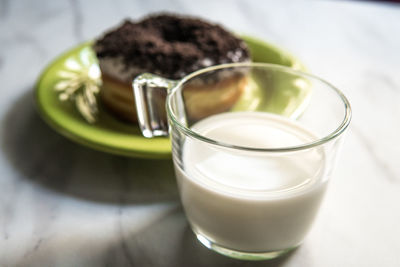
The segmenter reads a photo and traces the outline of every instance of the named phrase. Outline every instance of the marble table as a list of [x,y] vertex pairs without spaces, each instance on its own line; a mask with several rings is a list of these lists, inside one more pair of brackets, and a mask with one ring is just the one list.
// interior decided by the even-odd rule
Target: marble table
[[[219,1],[210,0],[194,1],[171,0],[167,1],[77,1],[42,1],[0,0],[0,143],[0,266],[235,266],[400,266],[400,147],[397,140],[400,136],[400,5],[384,3],[337,1],[259,1],[255,0]],[[314,227],[301,247],[286,257],[272,261],[250,262],[229,259],[208,250],[199,244],[189,228],[180,204],[171,162],[167,160],[151,161],[115,156],[85,148],[70,141],[51,130],[40,118],[35,110],[32,93],[35,81],[43,68],[60,53],[81,42],[92,38],[127,17],[137,18],[148,13],[163,10],[198,15],[223,24],[233,30],[262,38],[285,48],[300,58],[312,72],[332,82],[347,95],[352,104],[354,116],[335,174]]]

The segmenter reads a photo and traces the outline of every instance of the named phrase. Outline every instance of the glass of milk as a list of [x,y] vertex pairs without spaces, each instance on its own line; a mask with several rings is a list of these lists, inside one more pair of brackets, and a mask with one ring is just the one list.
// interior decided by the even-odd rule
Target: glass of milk
[[299,246],[312,226],[325,192],[334,167],[340,145],[351,118],[351,110],[348,100],[340,91],[327,82],[315,76],[277,65],[260,63],[240,63],[220,65],[204,69],[191,74],[179,81],[168,80],[151,74],[144,74],[135,79],[133,84],[139,121],[143,134],[148,137],[170,135],[172,146],[172,155],[182,203],[189,223],[198,240],[209,249],[234,258],[259,260],[275,258]]

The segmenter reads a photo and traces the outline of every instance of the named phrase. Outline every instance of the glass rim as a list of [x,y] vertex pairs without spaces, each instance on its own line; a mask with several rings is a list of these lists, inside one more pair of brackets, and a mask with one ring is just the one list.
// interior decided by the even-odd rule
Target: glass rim
[[[351,120],[352,113],[350,103],[344,94],[338,89],[330,83],[317,76],[294,69],[293,68],[276,64],[251,62],[246,62],[244,63],[234,63],[222,64],[209,67],[196,71],[186,76],[177,82],[177,84],[168,92],[166,104],[168,116],[179,129],[187,135],[201,141],[214,145],[230,149],[254,152],[288,152],[309,149],[326,143],[340,136],[347,128]],[[314,141],[294,146],[289,146],[269,148],[260,148],[234,145],[232,144],[219,141],[201,135],[182,124],[175,115],[171,107],[171,102],[173,95],[182,89],[182,85],[191,79],[202,74],[212,71],[228,68],[233,68],[236,67],[260,67],[283,71],[294,74],[314,79],[319,81],[326,85],[338,95],[344,104],[345,116],[338,127],[327,135]]]

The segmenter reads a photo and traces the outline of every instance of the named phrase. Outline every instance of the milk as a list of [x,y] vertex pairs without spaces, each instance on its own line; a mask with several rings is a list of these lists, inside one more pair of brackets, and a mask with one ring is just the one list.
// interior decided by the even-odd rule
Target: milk
[[[256,152],[226,148],[187,137],[182,144],[180,159],[175,158],[175,168],[182,201],[186,215],[194,231],[219,246],[245,252],[266,252],[287,249],[299,245],[310,228],[319,207],[327,182],[324,172],[325,160],[323,148],[314,148],[296,152],[274,153]],[[300,145],[315,140],[316,136],[291,120],[277,115],[254,112],[238,112],[214,115],[195,124],[192,128],[198,134],[223,143],[256,148],[274,148]]]

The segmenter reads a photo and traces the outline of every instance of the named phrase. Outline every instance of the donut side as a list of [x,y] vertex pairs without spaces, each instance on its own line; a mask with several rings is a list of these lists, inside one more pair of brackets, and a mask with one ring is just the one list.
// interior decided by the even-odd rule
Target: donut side
[[226,77],[215,82],[202,85],[188,85],[183,87],[183,94],[185,102],[186,116],[192,121],[196,121],[211,115],[216,114],[230,110],[237,102],[248,85],[248,77],[245,75],[231,75],[230,77]]
[[135,101],[134,96],[132,90],[131,84],[129,83],[122,82],[114,77],[103,73],[102,76],[102,87],[100,91],[100,98],[103,105],[113,114],[122,120],[128,122],[137,123],[137,117]]

